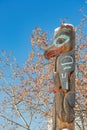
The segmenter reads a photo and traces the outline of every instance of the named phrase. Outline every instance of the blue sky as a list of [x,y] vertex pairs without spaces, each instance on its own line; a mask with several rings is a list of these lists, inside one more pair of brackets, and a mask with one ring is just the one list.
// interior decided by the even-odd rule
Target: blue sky
[[31,51],[30,35],[35,27],[39,26],[45,31],[47,31],[49,37],[53,36],[54,29],[59,26],[60,26],[60,18],[63,19],[66,17],[70,18],[69,19],[69,23],[71,23],[75,26],[78,26],[82,17],[81,13],[79,11],[80,8],[83,7],[87,8],[87,5],[83,4],[85,3],[85,0],[0,0],[0,49],[9,51],[11,50],[13,51],[13,55],[16,57],[19,64],[23,65],[27,59],[29,54]]
[[30,35],[32,31],[35,27],[39,26],[45,31],[47,31],[49,36],[52,36],[53,32],[56,27],[60,26],[60,22],[59,19],[62,18],[68,17],[69,19],[69,23],[71,23],[75,25],[76,26],[78,25],[82,17],[78,10],[79,10],[80,7],[84,7],[85,6],[84,2],[86,1],[84,0],[41,0],[43,1],[39,0],[0,0],[0,49],[5,50],[12,50],[13,52],[13,54],[17,59],[19,63],[24,64],[31,50],[30,39]]

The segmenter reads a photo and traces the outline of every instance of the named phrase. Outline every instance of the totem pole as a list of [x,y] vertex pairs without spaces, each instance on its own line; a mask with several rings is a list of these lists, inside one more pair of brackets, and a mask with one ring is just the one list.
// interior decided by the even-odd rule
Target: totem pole
[[55,57],[55,64],[54,81],[54,87],[55,91],[54,102],[53,121],[53,130],[62,130],[66,128],[68,130],[73,130],[75,129],[74,126],[75,112],[74,114],[75,96],[75,61],[75,55],[74,51],[75,43],[75,30],[73,26],[74,25],[68,24],[64,24],[55,30],[54,37],[54,44],[47,48],[46,49],[44,53],[45,59],[46,57],[49,61],[51,59],[49,58]]

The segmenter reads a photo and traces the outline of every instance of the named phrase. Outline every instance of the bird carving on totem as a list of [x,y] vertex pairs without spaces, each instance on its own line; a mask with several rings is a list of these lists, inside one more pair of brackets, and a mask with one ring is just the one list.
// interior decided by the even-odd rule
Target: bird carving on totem
[[66,128],[69,130],[74,130],[74,122],[75,116],[74,112],[75,98],[75,56],[74,52],[75,42],[75,30],[73,26],[74,25],[68,24],[64,24],[55,30],[54,36],[54,40],[53,45],[52,45],[45,49],[44,55],[46,59],[50,60],[51,58],[55,57],[55,64],[54,81],[55,94],[54,97],[54,103],[53,120],[53,130],[61,130],[65,128]]

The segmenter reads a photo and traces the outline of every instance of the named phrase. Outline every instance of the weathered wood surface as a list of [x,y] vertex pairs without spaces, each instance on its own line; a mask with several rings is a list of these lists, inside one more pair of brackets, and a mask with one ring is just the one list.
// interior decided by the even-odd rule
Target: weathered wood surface
[[63,128],[67,128],[69,130],[74,130],[74,118],[75,120],[74,108],[73,110],[75,103],[75,73],[74,75],[75,67],[75,58],[74,54],[75,38],[75,33],[74,28],[73,26],[68,24],[69,25],[62,25],[57,31],[56,29],[54,40],[54,44],[46,49],[44,54],[47,59],[50,60],[50,58],[55,57],[56,57],[55,62],[54,82],[54,88],[57,90],[55,94],[54,102],[53,119],[53,130],[62,130]]

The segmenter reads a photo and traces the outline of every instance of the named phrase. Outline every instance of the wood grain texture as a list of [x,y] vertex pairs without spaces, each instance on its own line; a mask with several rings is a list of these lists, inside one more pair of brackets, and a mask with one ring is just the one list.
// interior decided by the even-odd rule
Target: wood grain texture
[[[46,49],[44,54],[45,58],[47,58],[49,61],[52,57],[56,57],[55,60],[55,64],[54,81],[54,86],[57,91],[55,92],[54,101],[53,118],[53,130],[61,130],[65,128],[67,128],[69,130],[74,130],[74,125],[75,115],[74,111],[75,99],[75,64],[74,50],[75,44],[75,34],[74,29],[72,25],[63,25],[55,32],[54,39],[54,44]],[[73,52],[73,57],[71,54],[72,50]]]

